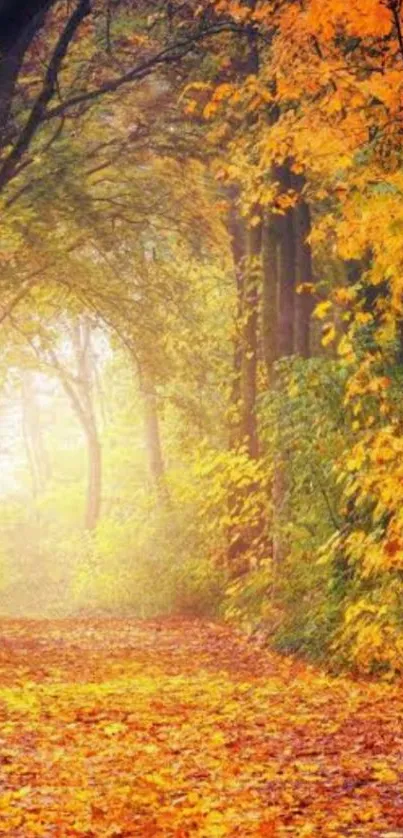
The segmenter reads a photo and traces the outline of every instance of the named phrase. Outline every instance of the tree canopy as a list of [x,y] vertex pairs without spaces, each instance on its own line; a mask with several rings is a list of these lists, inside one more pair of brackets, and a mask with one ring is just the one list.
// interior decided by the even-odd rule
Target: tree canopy
[[[178,611],[219,614],[252,632],[262,632],[278,648],[321,658],[329,666],[392,676],[402,671],[403,523],[401,387],[403,354],[401,148],[403,73],[403,26],[400,0],[326,1],[207,0],[133,3],[128,0],[49,1],[0,5],[0,312],[3,487],[1,492],[3,607],[35,613],[124,610],[141,615]],[[36,582],[27,596],[26,578]],[[152,583],[158,571],[160,591]]]

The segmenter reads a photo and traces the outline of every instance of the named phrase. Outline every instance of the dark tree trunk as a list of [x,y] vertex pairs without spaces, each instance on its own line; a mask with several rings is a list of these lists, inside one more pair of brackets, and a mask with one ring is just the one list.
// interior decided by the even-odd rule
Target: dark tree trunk
[[[280,358],[293,354],[294,348],[295,295],[296,277],[296,251],[295,242],[294,211],[291,207],[279,216],[279,297],[278,320],[278,354]],[[291,187],[291,178],[289,166],[285,165],[276,168],[276,177],[280,184],[281,192],[286,193]]]
[[[279,272],[278,317],[278,358],[284,358],[293,354],[294,348],[295,300],[296,272],[296,256],[294,211],[291,207],[279,216]],[[281,439],[283,428],[287,421],[281,409],[278,420],[278,430],[279,444],[275,457],[273,487],[274,530],[273,545],[273,559],[275,568],[279,569],[283,564],[287,553],[287,549],[282,530],[287,519],[288,474],[288,456]],[[280,192],[285,193],[292,188],[291,177],[289,166],[285,164],[276,168],[275,176],[280,185]],[[277,379],[274,386],[279,389],[282,383]]]
[[[229,227],[236,279],[238,308],[237,319],[242,325],[236,337],[234,349],[234,379],[231,408],[237,421],[236,428],[237,439],[234,445],[234,427],[232,431],[231,446],[236,449],[240,443],[245,445],[250,457],[257,458],[259,454],[259,444],[256,411],[258,344],[258,307],[261,284],[261,254],[262,236],[261,207],[256,205],[251,213],[251,220],[244,222],[238,215],[236,200],[230,214]],[[248,569],[248,550],[258,533],[250,528],[242,529],[237,521],[245,499],[240,490],[229,495],[228,503],[230,516],[234,518],[235,523],[229,527],[228,535],[229,539],[228,556],[232,575],[236,576]],[[239,65],[239,72],[244,77],[259,73],[259,50],[257,30],[250,26],[244,56]],[[253,9],[256,5],[256,0],[247,0],[247,5]],[[252,123],[255,118],[251,113],[246,122]],[[253,219],[260,221],[255,226],[249,222]],[[239,190],[234,190],[237,198]]]
[[15,46],[25,35],[27,30],[34,31],[34,34],[42,23],[46,12],[55,4],[56,0],[0,0],[0,53],[4,55],[11,52]]
[[[242,394],[242,435],[247,447],[250,457],[257,458],[259,454],[259,445],[256,410],[258,343],[258,308],[261,278],[262,217],[261,207],[257,204],[252,210],[247,233],[247,261],[244,294],[244,305],[243,318],[244,322],[242,372],[241,376]],[[256,28],[250,27],[248,32],[247,43],[247,52],[244,70],[245,76],[258,75],[260,63],[258,32]],[[256,0],[247,0],[247,4],[253,11],[256,7]],[[255,117],[252,112],[247,118],[247,124],[255,122]],[[252,222],[258,219],[258,223],[254,226]]]
[[[312,285],[313,281],[312,253],[310,244],[307,240],[311,230],[310,207],[302,197],[294,209],[296,246],[296,277],[297,285],[307,284]],[[314,307],[314,297],[310,290],[304,290],[296,295],[295,340],[295,353],[305,358],[309,358],[311,354],[311,342],[310,337],[312,312]]]
[[[236,307],[233,344],[233,364],[229,411],[229,448],[236,452],[242,442],[242,418],[244,413],[242,379],[244,349],[244,329],[242,324],[244,309],[244,300],[246,280],[246,262],[247,234],[244,221],[238,209],[239,189],[233,187],[229,192],[228,228],[233,264],[233,268],[236,290]],[[228,540],[227,558],[235,576],[237,571],[237,560],[246,551],[247,546],[244,535],[240,530],[239,525],[235,523],[229,525],[227,534]],[[242,503],[242,499],[239,490],[228,492],[228,509],[230,518],[237,521]]]
[[4,92],[0,97],[0,109],[6,119],[6,124],[2,126],[3,136],[11,146],[9,153],[5,155],[0,168],[0,192],[14,178],[45,116],[46,110],[57,89],[59,73],[71,43],[82,23],[91,11],[90,0],[77,0],[76,4],[62,29],[52,54],[49,59],[44,75],[41,89],[32,106],[27,119],[16,137],[8,137],[10,126],[10,114],[14,90],[25,53],[36,34],[43,24],[46,13],[51,4],[33,4],[33,8],[37,10],[35,14],[29,14],[28,7],[24,5],[25,13],[21,17],[12,11],[11,3],[8,7],[8,17],[4,13],[4,20],[8,20],[12,31],[9,37],[3,35],[3,42],[0,36],[0,80]]
[[278,218],[270,213],[265,220],[263,230],[262,255],[263,268],[262,297],[262,345],[267,374],[267,379],[270,387],[273,382],[273,366],[278,356],[278,233]]
[[16,0],[4,0],[0,5],[0,146],[12,141],[12,131],[9,122],[12,102],[16,84],[26,52],[37,34],[43,26],[47,11],[55,0],[39,0],[16,2]]
[[0,146],[3,146],[12,139],[12,132],[9,120],[12,102],[16,84],[25,54],[31,42],[32,38],[29,32],[28,32],[20,38],[8,52],[4,53],[0,53]]
[[43,2],[19,3],[13,2],[4,2],[0,7],[0,148],[13,143],[15,139],[15,129],[12,124],[11,113],[13,99],[18,78],[27,52],[34,39],[43,26],[48,8],[53,4],[54,0]]
[[[296,281],[298,287],[307,284],[313,286],[313,278],[312,253],[311,246],[308,240],[311,230],[311,219],[310,208],[303,194],[305,179],[303,175],[293,173],[291,183],[298,196],[298,200],[294,210],[295,241],[296,255]],[[295,326],[295,353],[305,358],[309,358],[311,354],[311,318],[314,306],[313,290],[305,289],[298,292],[296,299]]]
[[244,222],[239,213],[236,203],[238,196],[238,190],[232,190],[229,196],[228,231],[229,232],[236,288],[236,308],[234,328],[233,351],[233,363],[232,382],[230,400],[230,414],[229,418],[230,432],[230,449],[236,449],[239,445],[241,438],[241,420],[240,422],[242,396],[241,381],[243,350],[242,323],[244,296],[246,260],[246,245],[245,241],[246,235]]

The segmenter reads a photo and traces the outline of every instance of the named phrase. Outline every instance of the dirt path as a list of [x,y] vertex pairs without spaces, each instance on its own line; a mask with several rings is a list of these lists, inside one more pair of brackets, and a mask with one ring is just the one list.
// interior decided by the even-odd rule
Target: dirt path
[[225,628],[195,622],[140,623],[135,621],[75,622],[2,621],[0,648],[0,834],[13,838],[89,838],[168,837],[223,838],[227,836],[373,836],[403,834],[403,689],[398,687],[358,684],[346,679],[333,680],[296,662],[257,651]]

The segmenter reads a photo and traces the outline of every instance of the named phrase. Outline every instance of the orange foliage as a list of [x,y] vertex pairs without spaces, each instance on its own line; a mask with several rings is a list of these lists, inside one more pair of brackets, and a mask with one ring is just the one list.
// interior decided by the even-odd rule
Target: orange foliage
[[0,834],[13,838],[55,837],[60,838],[158,838],[225,838],[280,838],[287,836],[375,836],[403,828],[399,780],[403,767],[399,746],[403,701],[400,688],[327,678],[305,665],[265,653],[221,626],[176,620],[166,623],[125,621],[7,622],[2,624],[0,733],[2,741],[2,785],[0,797]]

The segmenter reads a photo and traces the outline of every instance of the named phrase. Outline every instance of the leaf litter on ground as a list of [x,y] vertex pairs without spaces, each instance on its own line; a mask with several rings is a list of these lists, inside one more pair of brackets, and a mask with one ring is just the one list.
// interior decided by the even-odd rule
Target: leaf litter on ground
[[226,627],[202,621],[176,620],[142,622],[133,620],[2,621],[0,659],[0,834],[12,838],[159,838],[258,838],[366,836],[388,838],[403,836],[403,694],[400,685],[358,682],[346,677],[334,678],[301,662],[254,647],[245,638]]

